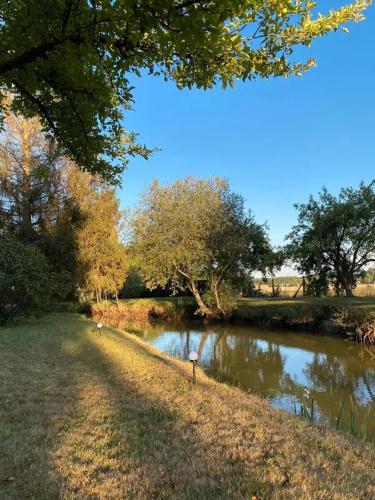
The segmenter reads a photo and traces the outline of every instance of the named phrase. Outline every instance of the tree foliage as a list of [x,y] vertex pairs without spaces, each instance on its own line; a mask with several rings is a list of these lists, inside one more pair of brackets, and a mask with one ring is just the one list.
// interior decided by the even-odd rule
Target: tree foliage
[[2,231],[12,234],[24,243],[41,242],[56,218],[60,201],[60,177],[63,160],[59,155],[53,143],[45,136],[37,119],[27,119],[20,115],[15,115],[8,112],[5,118],[4,128],[0,136],[0,216],[3,222]]
[[308,203],[295,205],[298,211],[298,224],[294,226],[288,237],[290,241],[288,249],[291,257],[296,263],[300,272],[306,274],[309,280],[310,289],[315,296],[327,291],[330,284],[334,285],[337,294],[345,293],[346,296],[351,296],[357,280],[362,274],[368,264],[375,261],[375,201],[374,182],[367,185],[362,182],[358,189],[350,188],[343,188],[337,196],[330,194],[326,189],[322,190],[317,200],[311,197]]
[[370,267],[370,268],[366,270],[366,271],[361,278],[361,283],[366,284],[373,284],[375,281],[375,267]]
[[12,237],[21,242],[33,245],[40,250],[47,259],[51,269],[56,273],[69,273],[71,294],[84,293],[91,298],[93,294],[100,299],[105,294],[116,295],[124,282],[127,266],[123,247],[119,240],[119,226],[121,215],[113,188],[93,175],[82,172],[66,158],[60,156],[59,152],[43,131],[37,119],[30,119],[8,112],[5,121],[5,128],[0,138],[0,235],[4,238]]
[[75,273],[76,286],[80,294],[88,298],[94,297],[99,301],[108,296],[116,296],[123,285],[128,268],[125,252],[125,248],[119,239],[119,226],[121,222],[121,213],[119,209],[119,203],[115,195],[115,191],[107,186],[101,181],[88,173],[80,172],[75,166],[71,166],[68,173],[69,209],[75,214],[74,233],[76,266]]
[[54,299],[64,297],[67,288],[68,276],[64,273],[59,274],[51,272],[47,259],[35,246],[24,244],[12,238],[1,238],[0,243],[0,324],[16,317],[31,314],[37,314],[48,309]]
[[369,4],[369,0],[355,0],[352,4],[331,11],[326,15],[315,15],[316,4],[308,0],[278,0],[271,2],[260,0],[138,0],[44,0],[12,1],[0,2],[0,84],[3,91],[11,91],[15,97],[12,103],[13,111],[20,111],[30,117],[39,116],[44,127],[55,136],[63,153],[69,156],[83,168],[102,175],[106,180],[114,180],[123,169],[129,155],[139,154],[147,156],[150,150],[137,144],[135,134],[127,131],[123,127],[124,110],[129,108],[133,99],[130,77],[147,73],[174,80],[179,88],[195,86],[209,88],[219,82],[224,86],[233,85],[236,79],[248,80],[303,73],[315,63],[312,59],[301,63],[295,62],[294,49],[301,45],[309,46],[313,39],[324,35],[351,21],[357,22],[363,19],[363,11]]
[[228,184],[224,183],[219,194],[219,205],[214,216],[214,224],[212,228],[212,232],[207,239],[209,260],[207,270],[209,289],[206,295],[208,302],[224,314],[233,307],[233,298],[238,295],[246,283],[250,282],[254,271],[260,271],[264,275],[275,264],[275,255],[270,246],[265,226],[256,223],[251,213],[245,212],[243,196],[230,192]]
[[[201,314],[207,315],[211,313],[212,305],[220,312],[225,314],[226,308],[220,299],[224,292],[226,296],[233,295],[254,270],[264,271],[269,264],[271,251],[264,227],[256,223],[251,215],[245,213],[242,198],[230,192],[227,182],[219,178],[204,180],[188,177],[169,186],[161,186],[156,180],[144,195],[141,204],[132,222],[132,236],[131,251],[149,288],[171,284],[175,291],[188,288],[195,298]],[[202,291],[206,293],[206,301],[202,295]]]

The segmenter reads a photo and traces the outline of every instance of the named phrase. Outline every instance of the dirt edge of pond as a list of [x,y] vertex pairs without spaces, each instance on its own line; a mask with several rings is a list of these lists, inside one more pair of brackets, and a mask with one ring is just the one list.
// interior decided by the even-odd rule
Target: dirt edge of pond
[[[362,300],[349,302],[330,298],[317,300],[304,298],[303,300],[280,299],[276,300],[268,299],[239,299],[236,307],[230,317],[223,321],[238,323],[244,325],[260,325],[278,328],[337,335],[369,344],[375,344],[375,301],[366,302]],[[156,318],[168,321],[178,321],[184,319],[200,319],[204,321],[219,321],[203,319],[196,315],[196,306],[191,298],[179,298],[128,299],[117,302],[107,301],[91,305],[91,314],[94,319],[102,319],[113,323],[117,321],[145,321]]]

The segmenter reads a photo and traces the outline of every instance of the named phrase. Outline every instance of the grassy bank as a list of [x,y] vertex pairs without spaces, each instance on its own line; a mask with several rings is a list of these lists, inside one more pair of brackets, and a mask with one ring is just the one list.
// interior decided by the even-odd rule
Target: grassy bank
[[199,371],[197,387],[190,384],[190,365],[163,356],[134,337],[109,328],[99,337],[92,322],[75,314],[55,314],[28,325],[0,329],[0,400],[0,498],[252,498],[373,498],[375,494],[375,453],[372,447],[350,442],[342,436],[309,424],[283,412],[272,409],[266,402],[211,380]]
[[300,328],[337,333],[343,333],[360,336],[362,331],[368,331],[370,335],[374,335],[375,323],[375,298],[356,297],[352,298],[332,297],[323,297],[319,298],[309,297],[302,297],[298,298],[250,298],[238,299],[237,307],[234,312],[234,319],[244,322],[256,323],[262,322],[290,328]]
[[[231,319],[235,321],[252,324],[262,323],[279,327],[306,329],[354,335],[369,335],[368,340],[375,339],[375,297],[363,297],[345,298],[329,297],[315,298],[311,297],[279,298],[239,298]],[[116,320],[143,321],[154,317],[170,320],[176,320],[195,317],[197,307],[192,298],[149,298],[147,299],[133,299],[121,300],[118,305],[114,302],[103,302],[92,306],[93,317],[111,321]]]
[[94,303],[91,308],[93,317],[114,320],[118,319],[136,321],[140,320],[143,321],[152,318],[158,318],[168,320],[176,320],[193,316],[197,308],[192,298],[171,297],[169,298],[149,298],[127,299],[118,301],[118,303],[111,301],[104,301],[100,303]]

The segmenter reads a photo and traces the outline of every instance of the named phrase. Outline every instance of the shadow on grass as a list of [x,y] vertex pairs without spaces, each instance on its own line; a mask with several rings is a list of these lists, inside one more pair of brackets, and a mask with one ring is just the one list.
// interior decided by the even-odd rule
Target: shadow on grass
[[[7,351],[9,372],[2,371],[9,385],[8,390],[16,400],[14,405],[5,410],[7,443],[3,450],[2,464],[6,469],[2,474],[0,492],[1,498],[52,498],[75,495],[94,498],[121,498],[126,497],[149,498],[239,498],[254,495],[263,497],[271,493],[272,485],[252,475],[249,466],[237,456],[233,458],[227,445],[216,441],[214,436],[205,436],[201,431],[199,421],[183,411],[183,405],[174,405],[169,395],[164,396],[163,380],[151,390],[146,381],[161,376],[161,371],[153,375],[150,360],[159,357],[142,352],[137,354],[137,346],[130,345],[134,355],[127,354],[123,336],[115,331],[108,332],[106,339],[97,339],[90,323],[83,319],[75,319],[74,332],[68,332],[62,328],[44,344],[42,339],[22,343],[21,353]],[[125,356],[122,364],[108,350],[124,350]],[[137,362],[145,364],[143,373],[137,374]],[[16,373],[17,387],[12,387],[12,372]]]
[[[98,345],[87,343],[81,348],[90,350],[90,370],[93,377],[98,376],[107,405],[106,409],[109,438],[115,459],[105,472],[105,476],[118,479],[117,490],[119,496],[138,496],[150,498],[219,498],[233,495],[242,496],[265,494],[273,488],[268,484],[250,474],[249,467],[237,460],[229,458],[230,453],[210,436],[206,439],[199,430],[199,421],[192,419],[190,415],[183,414],[177,406],[171,405],[168,395],[164,400],[163,388],[154,392],[147,390],[147,379],[151,373],[144,374],[146,379],[142,382],[133,378],[137,372],[121,370],[122,366],[113,362],[102,351]],[[118,349],[124,349],[124,338],[120,333],[111,331],[106,334]],[[158,355],[142,352],[141,356],[148,356],[164,363],[167,361]],[[94,478],[100,482],[108,482],[101,471],[100,477]],[[134,346],[135,350],[142,348]]]

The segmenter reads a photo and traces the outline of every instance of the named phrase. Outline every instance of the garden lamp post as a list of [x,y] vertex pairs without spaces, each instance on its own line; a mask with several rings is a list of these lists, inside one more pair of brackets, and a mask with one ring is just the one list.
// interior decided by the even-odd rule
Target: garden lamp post
[[196,370],[195,370],[198,359],[198,353],[194,351],[193,351],[189,353],[189,360],[192,364],[193,370],[193,380],[192,378],[193,384],[196,384]]
[[97,325],[97,327],[100,337],[101,335],[101,331],[103,326],[101,322],[100,321]]

